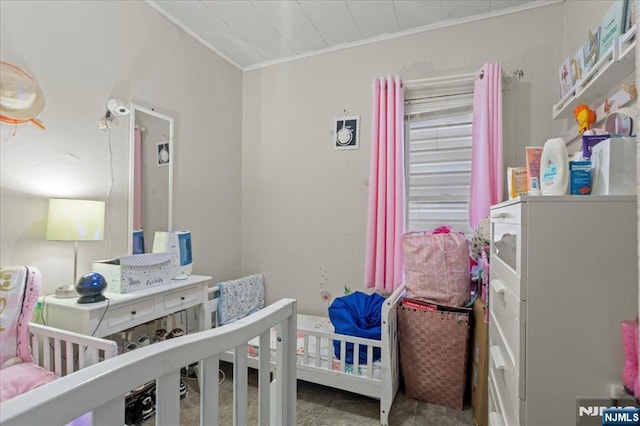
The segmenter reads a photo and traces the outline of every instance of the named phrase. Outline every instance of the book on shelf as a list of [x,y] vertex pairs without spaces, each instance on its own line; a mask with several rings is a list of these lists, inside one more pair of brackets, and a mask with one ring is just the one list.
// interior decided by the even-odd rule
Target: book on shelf
[[599,60],[600,36],[600,28],[599,26],[594,29],[588,31],[588,38],[586,43],[583,48],[583,54],[584,58],[583,65],[583,75],[586,75]]
[[570,69],[571,67],[571,58],[567,57],[560,67],[559,70],[560,83],[561,93],[561,97],[563,97],[573,88],[573,83]]
[[570,62],[570,71],[573,84],[576,84],[580,79],[581,81],[584,71],[584,57],[583,48],[582,45],[574,55]]
[[615,38],[624,33],[625,25],[625,18],[628,2],[625,0],[616,0],[610,7],[602,19],[600,27],[600,57],[606,55],[613,47]]
[[624,31],[625,33],[632,28],[636,24],[637,20],[637,7],[632,0],[627,0],[627,4],[625,16],[625,26]]

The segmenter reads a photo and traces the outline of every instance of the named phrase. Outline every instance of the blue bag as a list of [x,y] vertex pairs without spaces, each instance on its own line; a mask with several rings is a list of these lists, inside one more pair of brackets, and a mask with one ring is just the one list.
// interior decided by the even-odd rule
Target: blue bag
[[[381,312],[385,298],[377,293],[368,294],[358,291],[348,295],[336,298],[328,309],[329,317],[335,329],[335,333],[377,340],[381,340]],[[359,365],[367,364],[367,345],[359,345]],[[345,362],[353,365],[353,343],[347,343]],[[340,348],[340,341],[333,341],[336,358],[341,359]],[[380,359],[381,353],[380,348],[374,348],[372,362]]]

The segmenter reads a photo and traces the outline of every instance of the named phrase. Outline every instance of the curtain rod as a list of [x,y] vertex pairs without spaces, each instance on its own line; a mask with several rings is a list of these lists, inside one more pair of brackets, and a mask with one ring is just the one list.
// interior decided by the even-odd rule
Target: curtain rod
[[[474,81],[478,77],[482,78],[484,75],[484,69],[477,72],[460,74],[449,76],[443,76],[420,79],[403,81],[404,88],[411,86],[416,87],[441,84],[450,84],[460,82]],[[519,79],[523,77],[524,73],[522,69],[517,69],[508,73],[502,71],[502,78],[514,78]]]
[[424,96],[413,98],[409,98],[405,100],[405,104],[423,103],[419,101],[439,99],[461,96],[462,95],[471,95],[475,92],[471,91],[465,91],[456,93],[439,95],[429,96]]
[[445,83],[450,83],[458,81],[464,81],[471,80],[476,78],[484,72],[482,71],[479,72],[460,74],[449,76],[443,76],[420,79],[412,80],[407,80],[403,82],[404,87],[416,85],[417,86],[432,84]]

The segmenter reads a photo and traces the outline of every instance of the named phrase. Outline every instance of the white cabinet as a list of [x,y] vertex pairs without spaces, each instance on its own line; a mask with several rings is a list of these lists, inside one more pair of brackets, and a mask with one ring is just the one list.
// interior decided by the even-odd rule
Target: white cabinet
[[576,424],[576,396],[609,397],[611,384],[621,384],[624,358],[620,332],[620,321],[636,318],[638,297],[637,226],[636,196],[524,196],[491,207],[491,257],[489,307],[490,313],[489,336],[489,397],[490,424],[540,426]]
[[191,275],[186,280],[172,280],[170,284],[123,294],[105,293],[108,301],[89,304],[78,304],[76,298],[62,299],[47,296],[42,299],[43,303],[42,315],[47,325],[97,337],[104,337],[171,314],[195,306],[199,306],[199,330],[211,329],[211,312],[209,300],[209,282],[212,277],[206,276]]

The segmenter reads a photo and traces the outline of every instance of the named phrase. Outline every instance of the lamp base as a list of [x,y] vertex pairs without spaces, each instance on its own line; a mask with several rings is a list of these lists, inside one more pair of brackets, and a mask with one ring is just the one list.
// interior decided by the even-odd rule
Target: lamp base
[[79,304],[83,304],[94,303],[104,301],[106,300],[106,297],[102,294],[95,294],[93,295],[85,295],[78,298],[77,303]]
[[56,287],[55,296],[57,298],[71,298],[78,297],[79,295],[76,291],[74,286],[72,285],[68,285],[64,286],[61,286],[57,288]]

